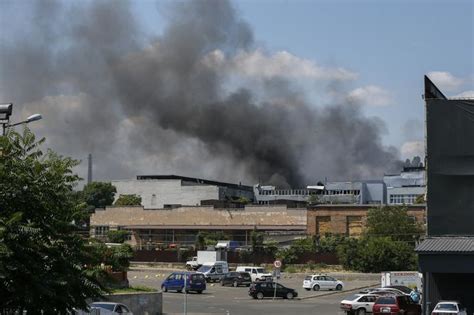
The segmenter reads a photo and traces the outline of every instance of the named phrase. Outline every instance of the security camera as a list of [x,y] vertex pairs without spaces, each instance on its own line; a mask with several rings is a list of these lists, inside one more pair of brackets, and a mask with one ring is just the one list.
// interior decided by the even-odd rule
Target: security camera
[[4,114],[7,117],[11,115],[12,113],[13,104],[11,103],[7,104],[0,104],[0,114]]

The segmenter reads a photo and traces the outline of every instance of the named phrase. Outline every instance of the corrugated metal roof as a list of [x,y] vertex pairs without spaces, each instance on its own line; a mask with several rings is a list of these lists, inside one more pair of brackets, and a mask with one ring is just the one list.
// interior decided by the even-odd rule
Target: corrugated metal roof
[[438,252],[469,253],[474,253],[474,237],[454,237],[433,237],[427,238],[420,243],[416,248],[416,252],[429,252],[431,253]]

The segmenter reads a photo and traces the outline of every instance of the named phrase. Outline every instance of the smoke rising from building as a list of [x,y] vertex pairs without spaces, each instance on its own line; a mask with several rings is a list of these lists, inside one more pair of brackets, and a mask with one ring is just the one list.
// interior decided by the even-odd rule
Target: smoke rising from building
[[[47,137],[49,145],[59,152],[84,159],[88,152],[92,152],[95,160],[95,177],[105,179],[131,177],[137,174],[159,173],[212,178],[216,180],[271,183],[283,186],[301,186],[325,177],[333,179],[367,178],[380,175],[399,164],[397,150],[383,146],[381,142],[383,123],[377,119],[365,117],[358,106],[340,97],[332,104],[323,106],[309,102],[298,84],[297,76],[319,80],[330,87],[339,87],[341,81],[354,79],[355,75],[344,69],[330,69],[303,62],[289,53],[282,53],[272,56],[261,49],[254,40],[250,26],[242,20],[229,1],[215,1],[174,2],[166,12],[167,26],[162,34],[158,34],[151,40],[144,35],[128,3],[121,1],[95,1],[79,5],[65,5],[61,2],[43,1],[28,9],[33,27],[13,31],[3,38],[0,49],[0,99],[15,102],[16,115],[40,111],[46,120],[34,130]],[[337,88],[334,92],[344,96],[344,90]]]

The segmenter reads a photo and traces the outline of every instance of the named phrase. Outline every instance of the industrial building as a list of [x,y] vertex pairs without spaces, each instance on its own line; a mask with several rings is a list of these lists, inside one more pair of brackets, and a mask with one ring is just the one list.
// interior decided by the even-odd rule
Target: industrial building
[[285,206],[245,206],[245,208],[216,208],[209,206],[182,207],[166,209],[147,209],[141,206],[117,207],[112,206],[104,209],[97,209],[90,219],[91,237],[104,238],[109,230],[126,230],[130,231],[129,243],[139,249],[152,249],[159,246],[171,244],[194,245],[196,241],[196,237],[199,231],[215,232],[219,231],[225,234],[228,239],[235,240],[246,246],[250,243],[250,233],[254,230],[263,232],[267,235],[267,239],[274,239],[278,241],[279,236],[284,239],[301,238],[306,232],[306,209],[289,209]]
[[416,167],[404,167],[402,172],[399,174],[392,174],[384,176],[383,180],[386,185],[387,193],[387,204],[392,205],[399,205],[406,204],[404,205],[414,204],[417,198],[421,195],[425,195],[426,191],[425,168],[421,165]]
[[253,191],[252,187],[239,184],[233,184],[209,180],[172,175],[139,175],[136,179],[128,180],[115,180],[111,183],[117,188],[116,199],[122,194],[134,194],[140,196],[145,209],[152,208],[169,208],[183,206],[199,206],[203,200],[232,201],[243,197],[252,202],[253,200]]
[[[312,235],[323,236],[327,234],[338,235],[343,235],[355,237],[360,236],[366,224],[368,210],[379,206],[375,205],[341,204],[321,204],[309,207],[308,206],[307,215],[307,234]],[[407,205],[407,214],[414,219],[413,220],[424,225],[426,216],[425,213],[425,205]]]
[[333,204],[384,204],[386,201],[386,190],[385,183],[380,180],[366,181],[340,182],[328,182],[324,184],[319,184],[315,186],[309,186],[303,189],[278,189],[274,186],[266,186],[254,185],[255,202],[259,204],[276,204],[284,202],[291,203],[291,202],[304,203],[312,200],[310,196],[314,196],[318,203]]
[[458,300],[467,308],[467,314],[474,313],[474,202],[474,147],[471,142],[474,137],[474,99],[448,99],[425,75],[425,90],[424,97],[426,106],[427,152],[427,238],[415,248],[419,256],[419,268],[423,275],[423,307],[426,313],[430,314],[437,302],[443,300]]

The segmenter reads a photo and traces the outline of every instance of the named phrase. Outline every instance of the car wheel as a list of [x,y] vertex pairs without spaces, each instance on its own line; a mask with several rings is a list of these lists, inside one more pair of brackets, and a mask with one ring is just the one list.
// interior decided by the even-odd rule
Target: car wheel
[[310,291],[312,289],[308,288],[305,288],[305,290]]
[[294,296],[292,292],[289,292],[286,294],[286,298],[290,300],[293,299]]
[[256,296],[256,298],[260,300],[264,298],[264,294],[262,292],[258,292]]
[[238,287],[238,282],[236,281],[234,281],[233,284],[234,287]]
[[313,287],[314,292],[315,291],[319,291],[320,290],[320,286],[317,284],[316,283]]
[[166,286],[162,286],[162,291],[164,292],[168,292],[168,290]]
[[191,292],[189,290],[185,290],[186,294],[187,293]]
[[339,283],[336,287],[336,290],[342,290],[343,286],[340,284]]
[[203,291],[202,290],[198,290],[197,292],[198,294],[202,294]]
[[176,291],[179,293],[182,293],[182,289],[180,289]]
[[365,315],[366,314],[366,310],[364,308],[360,308],[359,310],[358,308],[357,315]]
[[224,281],[221,280],[220,282],[222,287],[223,285],[224,287]]

